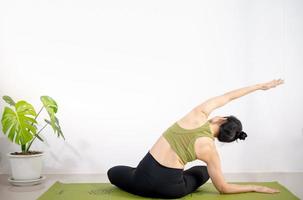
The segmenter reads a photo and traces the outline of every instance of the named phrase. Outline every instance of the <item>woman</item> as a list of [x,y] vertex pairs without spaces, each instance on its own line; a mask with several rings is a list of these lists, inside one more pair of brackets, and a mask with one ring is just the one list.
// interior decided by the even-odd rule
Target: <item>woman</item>
[[[120,188],[128,192],[145,197],[164,198],[179,198],[184,196],[193,192],[207,181],[210,177],[215,187],[220,194],[231,193],[253,192],[270,193],[274,193],[279,192],[279,190],[262,186],[252,185],[244,185],[232,184],[225,182],[221,169],[219,156],[213,139],[217,138],[221,142],[232,142],[238,139],[243,140],[248,136],[243,130],[241,122],[235,116],[229,116],[223,117],[217,116],[207,120],[212,111],[224,105],[233,100],[258,90],[268,90],[285,82],[281,79],[268,82],[245,87],[231,91],[222,95],[211,98],[194,108],[187,114],[173,124],[165,131],[140,162],[136,168],[127,166],[120,165],[110,168],[107,173],[110,182]],[[184,171],[185,164],[196,159],[206,162],[207,166],[194,166]]]

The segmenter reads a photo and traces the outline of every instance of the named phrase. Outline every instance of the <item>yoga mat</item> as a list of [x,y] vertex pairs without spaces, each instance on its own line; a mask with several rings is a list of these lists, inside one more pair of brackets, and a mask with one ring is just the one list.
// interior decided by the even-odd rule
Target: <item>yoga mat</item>
[[[131,194],[120,189],[115,186],[108,183],[66,183],[56,182],[43,194],[37,200],[101,200],[133,200],[150,199],[154,199]],[[212,183],[207,183],[203,185],[194,192],[183,197],[178,199],[191,200],[256,200],[296,200],[300,199],[294,195],[287,189],[276,181],[272,182],[231,182],[229,183],[244,184],[251,184],[262,185],[279,189],[281,193],[270,194],[258,193],[254,192],[233,194],[219,194],[214,187]]]

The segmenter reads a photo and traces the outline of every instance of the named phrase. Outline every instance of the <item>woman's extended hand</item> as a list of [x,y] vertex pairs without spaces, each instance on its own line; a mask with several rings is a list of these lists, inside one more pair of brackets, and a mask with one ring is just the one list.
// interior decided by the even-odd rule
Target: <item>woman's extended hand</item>
[[253,185],[254,190],[253,188],[253,190],[256,192],[263,193],[269,193],[271,194],[281,192],[277,189],[271,188],[265,186]]
[[260,84],[260,89],[265,90],[269,90],[267,89],[273,88],[279,85],[284,83],[284,80],[280,79],[276,79],[272,80],[272,81]]

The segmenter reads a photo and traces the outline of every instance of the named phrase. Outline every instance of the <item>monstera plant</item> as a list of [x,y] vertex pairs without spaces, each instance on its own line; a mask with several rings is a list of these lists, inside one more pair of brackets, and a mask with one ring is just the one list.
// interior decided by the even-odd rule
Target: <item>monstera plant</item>
[[[3,96],[3,100],[8,104],[4,109],[1,121],[2,123],[2,130],[4,134],[6,134],[10,141],[21,146],[21,152],[9,153],[10,163],[11,161],[12,177],[8,180],[13,183],[20,183],[21,179],[23,184],[25,182],[23,181],[34,182],[44,177],[41,177],[42,159],[43,152],[37,151],[30,151],[31,146],[36,139],[45,142],[41,136],[42,131],[49,125],[57,136],[65,139],[60,126],[59,121],[56,115],[58,108],[57,104],[54,99],[48,96],[41,96],[40,99],[42,103],[41,109],[37,113],[31,104],[23,100],[16,102],[9,96]],[[44,120],[44,125],[38,130],[38,123],[37,119],[39,115],[44,109],[47,111],[49,118]]]

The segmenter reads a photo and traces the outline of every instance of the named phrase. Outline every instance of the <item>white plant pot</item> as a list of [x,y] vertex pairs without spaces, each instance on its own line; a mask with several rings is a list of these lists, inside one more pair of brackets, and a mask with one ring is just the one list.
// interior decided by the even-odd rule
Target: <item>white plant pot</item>
[[8,154],[9,160],[10,160],[12,176],[12,179],[17,180],[29,180],[38,179],[41,177],[42,165],[42,159],[43,153],[39,153],[41,154],[27,155],[16,155]]

